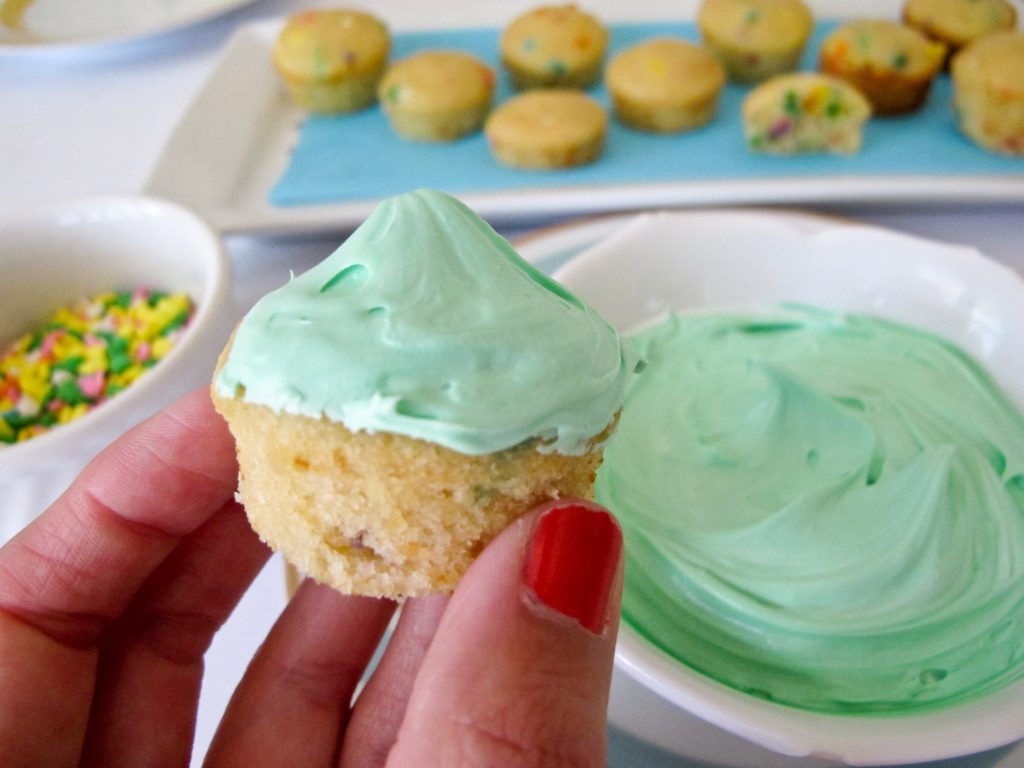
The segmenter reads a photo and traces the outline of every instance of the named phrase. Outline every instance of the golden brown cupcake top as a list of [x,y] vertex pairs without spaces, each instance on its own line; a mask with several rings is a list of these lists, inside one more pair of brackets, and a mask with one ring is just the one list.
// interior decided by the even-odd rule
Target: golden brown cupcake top
[[975,39],[996,31],[1012,29],[1016,24],[1016,12],[1013,6],[1005,0],[906,0],[903,7],[903,18],[905,22],[919,29],[929,36],[959,47]]
[[578,91],[567,89],[531,91],[511,99],[494,112],[488,121],[485,130],[489,140],[503,144],[512,144],[522,148],[547,148],[589,141],[606,130],[607,118],[605,111],[596,100]]
[[656,38],[639,44],[618,54],[609,64],[606,74],[607,85],[614,92],[628,94],[630,98],[650,104],[674,104],[682,102],[697,102],[713,97],[725,84],[725,73],[723,67],[713,55],[697,45],[676,38]]
[[769,51],[802,46],[810,34],[813,24],[811,12],[801,0],[703,0],[698,13],[698,25],[703,35],[719,41],[728,41],[752,50]]
[[475,56],[456,50],[429,50],[415,54],[393,65],[381,81],[378,88],[378,99],[389,109],[400,109],[407,112],[426,113],[465,109],[491,100],[495,85],[494,71]]
[[871,69],[878,73],[895,72],[914,79],[930,79],[942,65],[946,51],[945,45],[931,41],[915,29],[895,22],[877,19],[858,19],[839,25],[823,42],[820,49],[822,68],[834,73],[856,69]]

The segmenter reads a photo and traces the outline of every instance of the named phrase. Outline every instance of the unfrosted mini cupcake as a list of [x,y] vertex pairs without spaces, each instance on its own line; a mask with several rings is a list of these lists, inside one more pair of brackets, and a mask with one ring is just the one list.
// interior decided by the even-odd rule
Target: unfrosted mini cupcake
[[654,38],[640,43],[621,52],[612,59],[606,71],[605,80],[616,115],[621,122],[633,128],[660,133],[673,133],[694,129],[712,120],[716,112],[719,95],[725,83],[725,71],[716,58],[703,48],[683,40],[674,38]]
[[1016,26],[1017,12],[1007,0],[905,0],[902,11],[902,18],[905,23],[919,30],[931,38],[945,44],[952,53],[971,42],[998,31],[1011,30]]
[[582,165],[596,160],[601,153],[607,131],[607,115],[599,102],[583,93],[567,89],[532,91],[513,98],[502,105],[488,118],[485,131],[492,153],[499,162],[512,167],[542,170]]
[[1024,155],[1024,32],[1001,32],[980,39],[960,51],[952,60],[951,70],[954,87],[954,104],[960,129],[977,144],[992,151],[1012,155]]
[[697,21],[703,41],[724,65],[730,79],[740,82],[756,82],[773,75],[795,69],[813,27],[812,13],[801,0],[704,0],[699,9]]
[[745,98],[742,109],[743,124],[748,146],[752,151],[776,154],[794,154],[811,152],[854,153],[861,148],[863,127],[871,114],[870,103],[853,87],[841,80],[816,73],[793,73],[773,77],[752,90]]
[[394,597],[449,591],[485,544],[514,518],[550,497],[589,497],[604,441],[614,427],[626,383],[639,363],[630,346],[590,308],[520,258],[504,240],[460,202],[438,192],[420,191],[385,200],[362,226],[327,260],[260,300],[242,321],[224,354],[213,384],[214,401],[236,438],[240,470],[239,493],[255,531],[302,572],[345,592]]
[[926,98],[932,82],[942,67],[947,49],[943,44],[932,41],[913,28],[890,21],[877,19],[859,19],[842,24],[826,37],[819,50],[820,70],[851,83],[870,101],[877,114],[905,113],[918,109]]
[[377,84],[385,68],[390,50],[390,36],[384,23],[369,14],[345,10],[316,10],[301,13],[291,17],[276,40],[273,49],[274,65],[282,76],[295,103],[304,109],[319,113],[341,113],[359,110],[373,103]]
[[598,81],[608,41],[608,31],[595,17],[573,5],[538,7],[514,19],[502,33],[500,41],[500,52],[503,65],[509,73],[514,87],[519,89],[557,87],[587,87]]
[[491,108],[495,86],[494,71],[475,56],[456,50],[429,50],[417,53],[393,65],[381,80],[378,91],[381,104],[394,130],[402,137],[414,141],[437,142],[452,141],[479,130]]

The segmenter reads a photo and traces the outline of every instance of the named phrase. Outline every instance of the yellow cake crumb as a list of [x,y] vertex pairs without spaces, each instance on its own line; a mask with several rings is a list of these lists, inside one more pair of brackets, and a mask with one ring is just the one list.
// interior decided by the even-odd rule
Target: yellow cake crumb
[[426,441],[390,433],[353,432],[338,423],[276,412],[237,398],[223,398],[214,393],[214,404],[229,424],[237,443],[240,472],[239,493],[251,523],[262,539],[302,573],[343,592],[395,598],[450,592],[477,554],[503,527],[541,502],[560,497],[590,498],[605,434],[595,439],[592,449],[579,457],[539,452],[537,439],[491,455],[469,456]]
[[751,91],[744,101],[742,109],[745,134],[749,148],[755,151],[776,154],[792,154],[810,152],[852,153],[861,149],[863,125],[871,115],[870,103],[853,87],[841,80],[817,73],[796,73],[775,76]]

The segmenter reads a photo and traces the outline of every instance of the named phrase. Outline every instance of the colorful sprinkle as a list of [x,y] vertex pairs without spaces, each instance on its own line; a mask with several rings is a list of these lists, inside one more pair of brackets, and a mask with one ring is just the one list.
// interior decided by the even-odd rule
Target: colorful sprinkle
[[312,53],[312,68],[315,75],[320,78],[324,78],[328,75],[330,66],[327,53],[323,48],[317,46]]
[[789,90],[784,93],[783,109],[786,113],[793,116],[799,115],[801,110],[799,97],[795,91]]
[[829,95],[827,88],[818,86],[809,90],[803,97],[801,106],[803,111],[808,114],[820,114],[824,104]]
[[790,132],[793,128],[794,124],[789,118],[782,118],[774,123],[769,130],[768,137],[772,140],[778,140]]
[[128,386],[169,352],[192,315],[193,307],[188,295],[138,290],[106,293],[58,310],[40,330],[25,335],[14,342],[0,355],[0,443],[17,443],[44,433],[54,426],[73,421]]

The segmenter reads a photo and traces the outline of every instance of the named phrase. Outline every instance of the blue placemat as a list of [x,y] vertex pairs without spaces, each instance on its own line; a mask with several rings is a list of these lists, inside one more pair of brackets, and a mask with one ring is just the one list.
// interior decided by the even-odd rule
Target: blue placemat
[[[270,193],[270,203],[280,206],[340,202],[388,196],[424,186],[456,193],[579,185],[608,185],[651,182],[887,175],[926,176],[1004,176],[1024,174],[1024,159],[995,155],[978,148],[956,130],[951,107],[951,85],[947,75],[939,76],[923,109],[911,115],[873,120],[866,126],[863,149],[853,156],[811,155],[776,157],[751,153],[745,148],[740,115],[742,101],[749,87],[729,84],[724,90],[717,118],[708,126],[690,133],[662,136],[633,131],[611,121],[604,155],[591,166],[557,171],[519,171],[500,166],[492,158],[482,133],[448,144],[408,143],[395,136],[378,106],[350,116],[312,116],[305,121],[287,169]],[[394,61],[426,48],[456,48],[473,53],[500,71],[497,52],[499,29],[481,29],[396,35],[392,54]],[[699,37],[693,23],[660,23],[614,26],[611,30],[610,54],[655,35],[676,35],[695,41]],[[813,70],[820,41],[837,22],[819,23],[805,53],[803,68]],[[513,95],[506,78],[500,77],[495,104]],[[607,105],[609,100],[602,85],[589,92]]]

